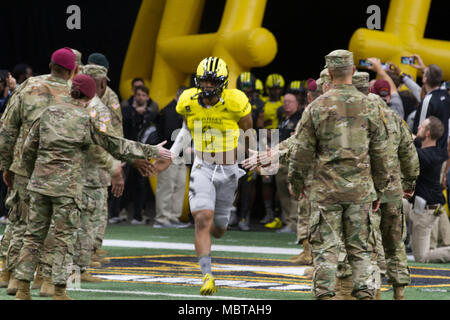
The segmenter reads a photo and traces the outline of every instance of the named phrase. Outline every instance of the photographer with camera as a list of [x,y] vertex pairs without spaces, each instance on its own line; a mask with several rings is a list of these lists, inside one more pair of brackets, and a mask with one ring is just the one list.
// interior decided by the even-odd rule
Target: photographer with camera
[[[415,143],[419,158],[420,168],[420,174],[417,181],[414,196],[408,201],[404,200],[404,208],[406,216],[409,221],[412,251],[416,262],[427,263],[441,263],[450,262],[450,247],[448,246],[430,249],[431,233],[434,227],[438,224],[440,215],[444,212],[445,199],[442,193],[442,187],[440,181],[441,170],[442,164],[448,159],[447,155],[442,153],[436,142],[444,135],[444,125],[437,117],[431,116],[424,121],[419,127]],[[412,195],[405,194],[406,198]]]
[[[396,111],[403,119],[405,114],[404,109],[403,103],[398,91],[397,87],[392,79],[388,74],[381,64],[380,59],[376,58],[370,58],[366,59],[371,63],[371,66],[367,66],[368,69],[377,73],[380,79],[374,86],[375,92],[371,92],[381,96],[390,107],[392,110]],[[384,80],[383,82],[380,80]]]

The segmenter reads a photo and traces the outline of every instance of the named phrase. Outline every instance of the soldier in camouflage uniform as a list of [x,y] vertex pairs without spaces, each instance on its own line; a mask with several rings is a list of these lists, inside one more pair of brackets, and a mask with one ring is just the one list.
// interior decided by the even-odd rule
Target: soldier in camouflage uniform
[[[311,250],[308,238],[309,238],[309,229],[310,207],[309,196],[310,186],[313,178],[312,174],[313,170],[311,169],[305,182],[305,189],[298,202],[297,211],[298,222],[297,229],[297,236],[298,242],[302,244],[303,250],[300,254],[288,259],[292,262],[298,265],[311,265],[312,261]],[[281,143],[271,150],[271,157],[278,157],[281,165],[288,166],[292,150],[295,143],[295,134],[288,139],[281,142]],[[260,153],[246,159],[243,163],[243,167],[247,169],[253,170],[262,164],[259,160],[264,155]],[[330,90],[331,83],[327,69],[321,72],[321,76],[319,84],[322,85],[326,82],[325,90]],[[314,98],[308,94],[308,104],[312,103]],[[300,126],[301,122],[299,122],[296,128],[297,133],[301,128]],[[277,163],[277,160],[272,160],[271,163]],[[322,94],[322,86],[320,89],[320,94]],[[327,77],[329,79],[323,79]]]
[[[16,90],[9,102],[2,119],[2,126],[0,130],[0,163],[10,177],[14,177],[14,185],[12,189],[13,208],[9,217],[12,235],[7,254],[7,268],[9,272],[13,273],[17,263],[23,241],[23,237],[26,229],[29,206],[29,193],[27,189],[28,179],[25,171],[21,164],[23,142],[33,122],[45,108],[53,104],[62,102],[69,99],[69,88],[67,82],[71,77],[75,64],[75,56],[70,49],[66,48],[56,51],[52,56],[52,61],[50,65],[51,74],[32,78],[29,79]],[[17,289],[17,283],[12,277],[7,292],[14,295]]]
[[[88,149],[84,164],[83,171],[84,185],[82,198],[83,206],[80,217],[81,225],[77,233],[77,241],[75,247],[74,261],[81,271],[81,282],[98,282],[102,279],[91,276],[87,271],[91,261],[91,255],[93,251],[94,233],[94,226],[99,223],[100,217],[104,215],[105,205],[105,188],[111,183],[111,175],[117,175],[123,180],[121,173],[121,162],[116,160],[99,146],[93,145]],[[41,296],[52,296],[53,288],[51,280],[54,246],[54,240],[53,227],[52,225],[45,241],[41,262],[44,284],[41,290]],[[105,123],[110,134],[114,133],[110,119],[111,118],[109,110],[103,104],[98,96],[100,88],[97,84],[97,94],[91,101],[87,109],[96,122],[101,120]],[[94,65],[87,65],[82,68],[82,73],[93,77],[95,81],[100,81],[107,76],[105,67]]]
[[[87,216],[89,221],[86,220],[85,226],[83,231],[79,232],[78,252],[78,265],[82,271],[81,280],[91,282],[96,280],[84,272],[90,264],[91,256],[94,250],[94,244],[97,233],[94,231],[95,226],[102,226],[103,218],[108,216],[107,207],[107,188],[112,183],[111,176],[113,176],[113,189],[115,190],[115,181],[120,180],[123,187],[122,165],[120,161],[115,159],[102,148],[99,146],[91,146],[88,152],[85,163],[85,179],[83,193],[83,197],[84,211],[81,216],[82,220]],[[113,135],[120,136],[111,123],[111,112],[102,102],[99,98],[104,92],[99,84],[107,78],[107,69],[98,65],[87,65],[83,68],[82,72],[94,78],[97,84],[97,94],[88,106],[88,110],[91,116],[98,121],[102,120],[107,126],[107,130]],[[107,167],[103,166],[102,163],[108,163]],[[136,163],[142,160],[135,160]],[[139,168],[138,163],[135,167]]]
[[[409,194],[413,192],[416,180],[419,174],[419,164],[416,150],[415,150],[412,137],[407,125],[379,96],[369,93],[369,74],[365,72],[356,72],[353,77],[353,82],[357,89],[367,96],[381,109],[389,136],[388,145],[388,160],[391,179],[386,190],[382,195],[380,209],[374,215],[374,227],[376,246],[373,262],[379,268],[382,275],[386,275],[389,283],[394,286],[394,299],[404,299],[404,287],[410,283],[410,279],[405,248],[403,240],[406,232],[402,200],[404,191]],[[347,260],[345,252],[341,253],[337,282],[341,282],[341,299],[348,299],[351,292],[351,280],[352,272]],[[377,298],[381,300],[381,291],[377,290]],[[378,286],[382,286],[380,278]]]
[[313,293],[316,299],[332,299],[335,294],[334,290],[340,243],[344,241],[353,273],[353,296],[359,299],[372,299],[375,294],[375,275],[371,260],[373,249],[368,240],[371,235],[372,209],[378,209],[379,204],[377,193],[383,192],[389,181],[386,147],[387,134],[378,109],[368,98],[356,90],[352,83],[352,75],[356,69],[353,63],[353,54],[345,50],[336,50],[325,57],[332,82],[333,88],[313,102],[305,112],[301,121],[302,128],[297,133],[289,168],[289,180],[293,196],[298,198],[304,187],[304,182],[315,160],[314,175],[310,193],[311,214],[310,221],[310,239],[314,264]]
[[[54,235],[54,227],[53,222],[50,226],[49,231],[45,240],[43,249],[41,252],[41,257],[33,283],[32,289],[40,289],[40,297],[49,297],[53,296],[54,292],[54,287],[51,279],[52,269],[52,261],[54,248],[55,244]],[[83,66],[82,61],[82,53],[75,49],[71,48],[72,52],[74,53],[76,58],[74,71],[72,77],[68,81],[68,86],[71,87],[72,83],[72,78],[80,73],[80,68]]]
[[[92,243],[93,248],[91,257],[92,263],[106,263],[110,261],[102,257],[96,252],[101,249],[107,223],[108,213],[108,188],[112,183],[114,188],[121,185],[122,190],[120,195],[123,190],[124,180],[122,168],[119,161],[112,159],[111,160],[115,164],[112,176],[110,170],[103,168],[91,168],[94,170],[98,170],[97,174],[98,178],[97,181],[91,181],[89,184],[90,187],[100,187],[104,190],[96,190],[96,210],[93,211],[90,217],[92,227],[92,231],[91,235],[93,236]],[[97,84],[97,96],[91,104],[94,104],[97,113],[108,119],[107,123],[110,134],[119,137],[123,137],[123,129],[120,121],[117,117],[112,108],[107,107],[100,98],[104,96],[107,91],[107,69],[100,65],[89,64],[83,67],[83,73],[94,77]],[[102,147],[96,147],[98,151]],[[100,199],[100,194],[103,198]]]
[[[114,130],[114,136],[123,137],[123,121],[121,105],[118,96],[110,87],[106,85],[106,90],[99,94],[99,96],[103,104],[109,109],[111,116],[111,125]],[[105,261],[100,256],[103,240],[108,218],[108,186],[106,186],[105,200],[104,205],[105,207],[101,215],[95,218],[95,224],[94,231],[95,235],[94,244],[94,254],[93,259],[101,261]],[[102,53],[93,53],[88,58],[88,64],[103,66],[108,72],[110,67],[108,59]]]
[[55,251],[53,256],[52,279],[55,286],[54,300],[70,299],[65,292],[66,282],[70,272],[77,229],[79,228],[80,211],[82,207],[83,165],[86,150],[93,144],[98,144],[117,158],[126,161],[156,157],[171,158],[171,152],[159,146],[146,145],[109,135],[104,119],[95,120],[85,109],[90,100],[94,97],[96,88],[94,80],[86,75],[78,75],[73,80],[71,95],[73,99],[70,103],[62,103],[46,108],[34,123],[24,143],[22,165],[30,178],[28,189],[30,193],[30,208],[28,225],[15,276],[19,281],[16,299],[31,299],[29,284],[33,278],[41,248],[53,218],[55,229]]
[[[304,192],[300,199],[298,206],[298,218],[297,235],[298,241],[302,243],[303,248],[303,252],[296,257],[291,258],[291,262],[301,265],[311,265],[312,261],[311,250],[309,240],[309,230],[310,208],[310,204],[309,197],[311,185],[313,178],[313,168],[311,168],[305,181],[305,185]],[[327,67],[320,74],[319,82],[320,90],[318,89],[321,95],[330,90],[331,86],[331,80]],[[292,151],[293,147],[295,144],[295,135],[290,150]],[[300,130],[299,126],[296,130]],[[290,154],[287,158],[290,159]],[[308,103],[314,102],[312,101]]]
[[[413,138],[408,126],[398,114],[387,105],[383,99],[379,96],[368,92],[369,84],[369,73],[359,73],[361,81],[357,84],[382,110],[385,118],[389,136],[388,151],[388,161],[391,178],[390,182],[386,190],[382,195],[380,209],[377,213],[380,221],[379,225],[381,232],[378,232],[377,245],[382,241],[382,247],[377,251],[384,252],[386,266],[386,276],[389,284],[393,285],[394,291],[394,299],[404,299],[404,287],[410,283],[410,275],[408,267],[406,251],[404,243],[404,238],[406,235],[406,223],[402,201],[404,194],[412,195],[415,189],[415,184],[420,172],[420,167],[417,152],[413,142]],[[379,267],[383,269],[383,264]]]

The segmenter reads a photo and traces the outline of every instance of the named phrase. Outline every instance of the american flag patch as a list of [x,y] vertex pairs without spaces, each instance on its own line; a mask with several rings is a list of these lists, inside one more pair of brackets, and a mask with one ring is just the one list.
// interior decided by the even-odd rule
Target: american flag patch
[[118,104],[113,105],[112,108],[115,110],[117,110],[120,106],[119,102]]
[[105,133],[107,133],[107,127],[105,123],[101,122],[100,124],[99,131]]
[[90,116],[93,118],[95,118],[97,114],[96,110],[94,109],[93,108],[90,112]]
[[100,120],[105,123],[110,121],[110,118],[107,116],[105,116],[100,119]]

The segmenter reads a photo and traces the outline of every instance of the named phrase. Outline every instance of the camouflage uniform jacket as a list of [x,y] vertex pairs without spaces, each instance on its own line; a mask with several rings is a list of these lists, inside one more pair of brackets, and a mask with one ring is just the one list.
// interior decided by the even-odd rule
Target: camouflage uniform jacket
[[332,89],[314,101],[305,112],[299,124],[300,128],[295,135],[296,139],[290,162],[288,179],[295,193],[299,194],[304,186],[304,182],[312,163],[315,163],[311,190],[310,200],[325,203],[368,203],[376,200],[385,189],[389,181],[389,176],[387,158],[387,131],[383,122],[378,107],[352,85],[336,85]]
[[[113,157],[100,146],[98,145],[90,145],[87,151],[83,167],[83,175],[84,181],[83,185],[91,188],[108,187],[111,183],[111,176],[117,168],[121,165],[121,161],[117,160]],[[112,135],[115,131],[111,123],[111,114],[109,109],[103,104],[98,96],[95,96],[92,100],[87,108],[87,110],[94,123],[104,123],[108,132]]]
[[101,146],[116,158],[125,161],[132,161],[136,159],[148,159],[157,155],[157,147],[146,145],[109,135],[105,123],[101,121],[95,121],[79,101],[74,100],[70,103],[60,104],[49,107],[43,111],[40,117],[34,123],[25,141],[23,151],[23,165],[31,179],[28,186],[29,190],[42,194],[55,197],[71,197],[81,202],[83,183],[83,161],[89,146],[96,143]]
[[114,130],[114,134],[119,137],[123,137],[123,119],[121,107],[119,99],[116,93],[108,86],[104,95],[101,100],[105,106],[107,106],[110,111],[111,115],[111,123]]
[[54,77],[50,75],[46,75],[28,79],[27,82],[21,85],[11,98],[5,111],[2,118],[2,125],[0,129],[0,165],[21,176],[26,176],[26,172],[20,164],[20,160],[22,157],[22,149],[23,143],[34,121],[46,107],[70,100],[70,89],[67,83],[64,79]]
[[387,187],[380,200],[383,203],[398,201],[403,198],[403,191],[411,190],[415,190],[415,183],[419,175],[420,167],[417,153],[412,136],[407,125],[399,115],[394,111],[377,95],[369,94],[369,98],[375,102],[383,112],[389,136],[388,143],[388,163],[391,179]]

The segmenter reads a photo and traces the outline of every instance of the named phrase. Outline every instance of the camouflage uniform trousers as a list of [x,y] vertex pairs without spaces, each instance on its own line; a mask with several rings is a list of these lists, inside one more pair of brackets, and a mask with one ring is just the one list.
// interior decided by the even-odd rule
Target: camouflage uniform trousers
[[[7,224],[3,235],[1,240],[0,247],[0,252],[1,258],[5,258],[6,260],[8,248],[12,237],[12,234],[11,230],[12,226],[10,221],[8,218],[7,223]],[[6,267],[6,266],[7,265],[3,266]]]
[[40,264],[41,272],[43,277],[48,279],[52,279],[52,274],[53,256],[55,245],[55,227],[52,219],[52,221],[49,230],[45,239],[43,249],[41,253]]
[[[90,264],[94,241],[95,237],[95,233],[93,217],[97,217],[101,216],[104,204],[104,188],[92,188],[86,187],[83,188],[82,209],[80,215],[80,227],[77,232],[77,237],[74,249],[74,254],[73,258],[74,264],[78,266],[81,272],[86,271]],[[52,223],[44,243],[44,247],[42,252],[41,265],[41,270],[44,277],[51,278],[52,274],[53,254],[55,247],[54,224]]]
[[73,255],[77,229],[79,228],[80,218],[80,206],[73,198],[65,197],[51,197],[30,191],[30,208],[28,224],[23,243],[23,247],[16,270],[16,279],[26,281],[32,281],[34,278],[34,273],[40,258],[40,253],[43,247],[44,241],[48,233],[52,220],[54,224],[54,248],[52,266],[52,281],[54,285],[65,285],[69,276],[72,271]]
[[327,296],[334,296],[338,263],[343,241],[350,265],[353,271],[353,296],[359,299],[368,297],[373,298],[375,294],[376,286],[377,271],[372,264],[371,260],[374,249],[370,239],[375,237],[372,226],[374,222],[371,216],[372,203],[356,204],[323,204],[311,201],[310,234],[310,240],[314,265],[313,288],[313,295],[317,299]]
[[29,192],[27,189],[29,179],[19,175],[15,175],[14,180],[14,190],[15,194],[11,202],[11,209],[8,218],[11,225],[11,237],[7,251],[6,264],[8,270],[13,273],[16,267],[23,244],[24,235],[27,227],[27,221],[29,210]]
[[[15,196],[17,193],[13,194],[15,193],[11,190],[8,190],[7,195],[7,197],[5,201],[5,206],[8,210],[8,217],[6,226],[0,244],[0,257],[6,259],[8,250],[12,236],[12,225],[10,220],[11,210],[14,206]],[[6,268],[6,264],[4,267]]]
[[83,208],[80,219],[81,225],[77,235],[77,240],[75,248],[75,252],[74,263],[80,267],[81,272],[85,271],[89,267],[91,259],[91,255],[94,248],[94,241],[95,237],[94,226],[94,221],[93,217],[101,216],[104,210],[105,196],[105,187],[97,188],[83,187]]
[[94,250],[98,250],[102,247],[104,236],[108,221],[108,189],[106,187],[98,188],[99,192],[101,190],[103,197],[102,203],[98,197],[99,200],[97,209],[92,216],[92,220],[93,232],[94,236],[93,243]]
[[308,197],[303,197],[298,201],[297,210],[297,240],[300,242],[309,238],[309,231],[310,209],[310,202]]
[[[375,213],[371,213],[372,221],[371,227],[372,229],[371,231],[374,235],[374,237],[369,238],[369,242],[374,250],[371,256],[371,261],[376,273],[376,288],[378,291],[381,287],[381,275],[386,275],[386,264],[383,246],[382,243],[382,236],[380,231],[380,227],[381,215],[379,210]],[[352,269],[348,261],[348,256],[344,246],[342,242],[338,265],[337,278],[343,279],[352,276]]]
[[[374,216],[374,232],[376,232],[376,248],[372,261],[378,265],[381,274],[386,276],[389,284],[399,286],[410,284],[410,272],[408,266],[406,251],[404,241],[406,234],[406,221],[403,209],[403,203],[401,199],[397,201],[388,202],[380,204],[380,210]],[[351,269],[346,258],[345,251],[341,256],[338,268],[338,278],[344,278],[352,275]]]
[[386,260],[386,275],[388,283],[392,285],[408,285],[410,282],[410,272],[408,266],[407,256],[404,241],[406,238],[407,231],[406,226],[406,219],[403,208],[403,202],[401,198],[397,201],[382,203],[380,207],[381,215],[381,222],[380,226],[383,246]]

